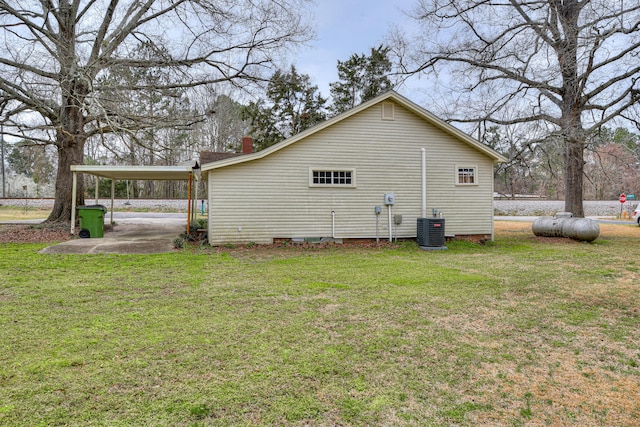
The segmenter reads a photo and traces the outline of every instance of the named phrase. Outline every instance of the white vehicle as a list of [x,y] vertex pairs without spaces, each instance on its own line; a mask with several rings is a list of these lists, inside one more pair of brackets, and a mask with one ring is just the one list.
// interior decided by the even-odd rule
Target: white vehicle
[[635,209],[633,215],[633,219],[640,227],[640,204],[638,204]]

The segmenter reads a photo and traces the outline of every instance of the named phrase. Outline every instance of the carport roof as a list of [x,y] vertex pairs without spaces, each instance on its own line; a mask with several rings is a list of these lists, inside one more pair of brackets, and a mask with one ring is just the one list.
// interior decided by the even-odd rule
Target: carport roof
[[[83,173],[116,180],[185,180],[189,179],[189,174],[194,172],[193,165],[175,166],[119,166],[97,165],[71,165],[71,172]],[[198,178],[194,173],[193,177]]]

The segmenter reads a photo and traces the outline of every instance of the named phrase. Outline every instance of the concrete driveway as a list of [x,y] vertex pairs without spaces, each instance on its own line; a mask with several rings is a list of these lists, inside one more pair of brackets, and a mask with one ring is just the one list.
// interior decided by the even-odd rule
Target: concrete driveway
[[186,214],[114,212],[114,219],[115,225],[112,231],[108,226],[105,230],[103,238],[88,238],[76,239],[60,243],[46,248],[39,252],[43,254],[97,254],[101,253],[124,254],[150,254],[172,252],[174,248],[173,240],[186,230]]

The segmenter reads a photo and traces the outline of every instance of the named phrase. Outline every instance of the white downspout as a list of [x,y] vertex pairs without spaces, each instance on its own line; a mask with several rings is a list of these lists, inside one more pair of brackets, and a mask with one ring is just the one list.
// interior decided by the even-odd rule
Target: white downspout
[[426,218],[427,214],[426,191],[427,182],[426,167],[426,148],[421,148],[422,172],[422,218]]
[[336,239],[335,232],[335,211],[333,211],[331,212],[332,218],[332,238],[335,239]]

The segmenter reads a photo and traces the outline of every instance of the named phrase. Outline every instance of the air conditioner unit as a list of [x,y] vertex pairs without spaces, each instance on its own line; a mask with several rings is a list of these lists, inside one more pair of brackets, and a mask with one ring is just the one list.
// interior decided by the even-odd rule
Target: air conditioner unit
[[445,241],[445,222],[444,218],[417,218],[417,242],[420,247],[433,248],[439,248],[444,247]]

